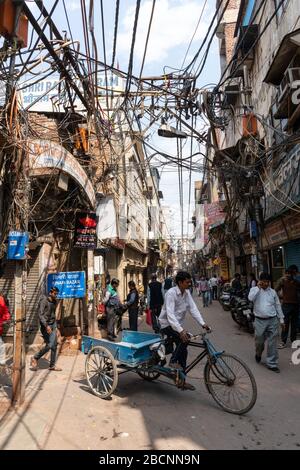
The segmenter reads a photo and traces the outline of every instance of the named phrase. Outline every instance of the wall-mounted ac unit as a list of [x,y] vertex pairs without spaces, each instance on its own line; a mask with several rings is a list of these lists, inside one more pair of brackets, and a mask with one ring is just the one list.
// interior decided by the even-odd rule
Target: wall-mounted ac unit
[[289,92],[293,87],[293,83],[297,81],[300,81],[300,69],[299,67],[297,68],[288,68],[280,85],[279,86],[278,102],[281,103],[286,97]]

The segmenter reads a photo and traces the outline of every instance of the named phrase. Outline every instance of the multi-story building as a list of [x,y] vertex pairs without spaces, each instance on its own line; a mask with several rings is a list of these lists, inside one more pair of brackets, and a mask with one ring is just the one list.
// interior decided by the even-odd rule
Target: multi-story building
[[219,30],[222,77],[219,89],[221,93],[223,125],[217,130],[213,124],[212,129],[215,134],[220,149],[214,152],[214,158],[218,168],[217,184],[221,187],[225,197],[227,214],[224,230],[224,243],[232,274],[234,270],[247,272],[269,270],[275,282],[281,276],[285,267],[291,264],[300,264],[300,222],[298,205],[300,200],[299,169],[299,148],[297,137],[300,121],[299,81],[300,75],[300,3],[296,0],[262,2],[253,0],[244,0],[231,3],[237,7],[230,21],[226,15]]

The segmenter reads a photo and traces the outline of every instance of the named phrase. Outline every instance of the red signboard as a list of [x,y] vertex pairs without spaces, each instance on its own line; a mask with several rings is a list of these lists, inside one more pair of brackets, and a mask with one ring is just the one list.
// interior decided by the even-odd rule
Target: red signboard
[[97,223],[97,218],[96,213],[90,212],[77,212],[76,215],[75,231],[74,238],[74,247],[82,248],[95,249],[97,245],[96,231]]

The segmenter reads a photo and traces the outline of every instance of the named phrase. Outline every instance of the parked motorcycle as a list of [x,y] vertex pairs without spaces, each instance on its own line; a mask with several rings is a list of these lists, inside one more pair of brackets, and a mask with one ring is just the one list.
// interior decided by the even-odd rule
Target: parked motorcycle
[[252,304],[247,298],[247,293],[245,292],[238,295],[232,296],[231,303],[231,314],[234,321],[241,327],[245,328],[249,333],[254,334],[254,316],[252,310]]
[[229,311],[231,306],[230,304],[231,296],[231,287],[229,283],[224,285],[221,292],[219,297],[219,301],[225,311]]

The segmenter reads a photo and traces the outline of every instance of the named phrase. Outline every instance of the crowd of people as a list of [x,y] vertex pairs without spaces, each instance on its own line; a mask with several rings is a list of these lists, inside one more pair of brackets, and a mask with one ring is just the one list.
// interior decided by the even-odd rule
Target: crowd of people
[[[179,350],[179,357],[172,357],[171,362],[178,363],[184,368],[186,360],[186,346],[187,340],[183,326],[183,320],[187,311],[204,327],[205,323],[193,299],[192,292],[195,287],[197,296],[202,296],[204,308],[208,307],[214,300],[218,300],[221,290],[225,283],[223,279],[214,274],[209,278],[204,276],[192,277],[188,272],[180,271],[174,279],[170,276],[162,281],[157,279],[157,275],[153,274],[146,290],[140,280],[137,285],[132,279],[128,284],[128,293],[126,300],[122,302],[118,292],[119,280],[115,278],[109,280],[104,291],[98,318],[105,318],[105,326],[109,340],[113,341],[117,338],[115,326],[117,316],[122,316],[124,312],[128,310],[129,329],[137,332],[141,301],[150,313],[152,329],[156,333],[163,331],[174,338],[175,343],[182,344]],[[287,348],[289,336],[292,345],[296,339],[298,328],[300,332],[300,275],[297,265],[291,265],[273,289],[271,285],[271,277],[266,273],[261,273],[258,281],[253,273],[248,277],[236,273],[230,284],[232,292],[238,295],[242,291],[246,291],[248,298],[253,304],[253,308],[255,335],[255,359],[260,364],[263,352],[266,346],[266,360],[268,368],[273,371],[279,372],[278,349]],[[46,345],[30,359],[33,370],[37,368],[39,359],[51,350],[50,370],[61,370],[56,365],[57,338],[56,333],[57,328],[55,314],[58,289],[53,287],[48,294],[43,297],[39,305],[39,314],[41,330]],[[10,315],[4,296],[0,295],[0,365],[5,363],[4,348],[2,337],[4,325],[9,321]],[[281,340],[278,345],[278,324],[281,325]]]
[[119,280],[114,278],[107,284],[103,298],[101,303],[103,307],[102,312],[98,317],[105,318],[107,336],[110,341],[114,341],[117,336],[115,330],[115,324],[117,315],[123,315],[124,312],[128,311],[129,327],[131,331],[138,331],[138,322],[139,308],[142,303],[143,308],[148,307],[151,313],[151,322],[155,333],[159,332],[158,318],[161,312],[162,307],[164,303],[165,296],[168,290],[173,287],[174,283],[171,277],[167,277],[163,282],[158,281],[156,274],[153,274],[147,288],[147,295],[145,300],[143,284],[139,281],[138,287],[132,279],[128,284],[128,294],[125,302],[121,301],[118,291],[119,284]]
[[[283,278],[276,284],[275,289],[271,288],[271,279],[269,275],[262,272],[258,280],[252,272],[249,277],[236,273],[230,284],[232,292],[237,295],[243,292],[253,304],[253,313],[255,317],[255,359],[259,363],[266,345],[267,353],[266,363],[269,370],[279,372],[279,361],[278,349],[287,347],[289,331],[291,343],[297,339],[297,328],[300,328],[300,274],[296,265],[287,268]],[[187,339],[184,335],[183,324],[184,312],[189,311],[201,325],[205,324],[191,294],[195,288],[197,295],[203,298],[203,308],[209,307],[214,300],[218,300],[221,290],[225,283],[224,279],[214,274],[209,278],[204,276],[193,277],[185,272],[180,272],[174,280],[169,276],[162,282],[158,280],[156,274],[153,274],[147,288],[147,306],[151,314],[151,322],[154,333],[162,331],[172,337],[179,348],[179,357],[172,357],[171,362],[184,368],[186,361],[186,347]],[[110,340],[114,340],[115,336],[110,325],[114,322],[115,308],[128,309],[130,330],[138,331],[138,306],[139,292],[132,280],[129,284],[129,293],[125,303],[121,304],[117,291],[118,281],[113,279],[108,287],[104,302],[106,306],[108,336]],[[281,341],[278,345],[278,328],[281,324]]]

